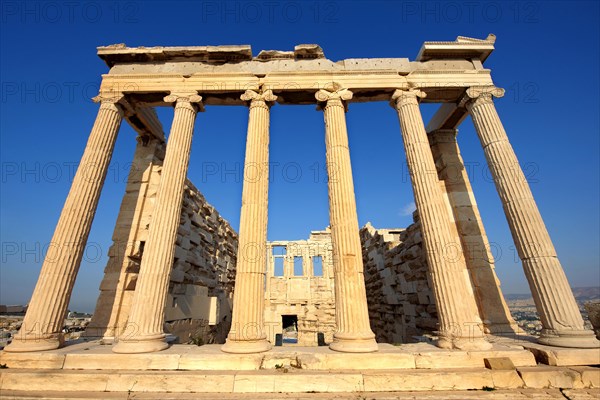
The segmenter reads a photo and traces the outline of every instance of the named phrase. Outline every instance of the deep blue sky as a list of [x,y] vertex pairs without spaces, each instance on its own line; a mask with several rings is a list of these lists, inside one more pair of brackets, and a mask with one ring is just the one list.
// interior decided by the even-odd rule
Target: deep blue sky
[[[95,54],[97,46],[123,42],[130,46],[164,46],[250,44],[255,56],[262,49],[292,50],[297,43],[319,43],[329,59],[380,57],[407,57],[414,60],[423,41],[453,40],[459,35],[484,38],[491,32],[497,35],[496,49],[485,65],[493,70],[494,82],[508,93],[495,103],[530,184],[572,286],[600,286],[599,253],[599,2],[395,2],[331,1],[239,2],[235,1],[173,2],[46,2],[2,1],[1,18],[1,223],[2,261],[0,272],[0,304],[22,304],[28,301],[37,278],[45,245],[49,242],[70,185],[73,165],[78,162],[99,107],[88,99],[95,95],[106,66]],[[269,240],[301,239],[328,225],[323,116],[312,106],[277,106],[271,110],[271,161],[277,163],[270,187]],[[347,118],[360,226],[369,221],[379,228],[406,227],[413,220],[407,211],[413,201],[396,113],[384,102],[351,105]],[[238,228],[242,186],[241,177],[247,119],[247,108],[212,106],[197,117],[189,177],[234,228]],[[70,308],[92,312],[97,294],[135,142],[135,134],[124,122],[118,141]],[[472,167],[472,182],[489,238],[494,244],[498,273],[506,293],[527,293],[528,289],[495,188],[485,168],[485,159],[469,118],[460,127],[459,142],[465,161]],[[170,125],[172,109],[158,110],[166,130]],[[425,104],[421,109],[426,123],[437,107]],[[239,172],[209,175],[205,172],[216,165],[220,172],[231,170]]]

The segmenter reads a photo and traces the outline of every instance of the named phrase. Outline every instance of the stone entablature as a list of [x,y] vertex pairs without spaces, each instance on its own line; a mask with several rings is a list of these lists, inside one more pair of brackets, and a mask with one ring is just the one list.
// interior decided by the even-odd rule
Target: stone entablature
[[278,104],[313,104],[315,92],[333,82],[352,89],[354,96],[350,102],[377,101],[388,101],[395,89],[414,87],[428,93],[425,102],[457,102],[467,87],[493,85],[490,70],[483,67],[482,63],[494,47],[495,38],[491,36],[484,40],[463,38],[454,42],[436,43],[435,47],[442,47],[447,57],[436,54],[429,48],[436,42],[426,42],[417,61],[411,61],[407,58],[387,58],[349,59],[337,61],[326,59],[319,45],[298,45],[293,52],[263,51],[253,58],[251,46],[210,46],[130,48],[123,44],[98,48],[98,54],[110,68],[109,74],[104,74],[100,92],[126,91],[132,98],[154,105],[166,105],[162,97],[169,92],[190,91],[202,92],[204,105],[245,104],[239,97],[239,92],[260,87],[273,90],[278,97]]

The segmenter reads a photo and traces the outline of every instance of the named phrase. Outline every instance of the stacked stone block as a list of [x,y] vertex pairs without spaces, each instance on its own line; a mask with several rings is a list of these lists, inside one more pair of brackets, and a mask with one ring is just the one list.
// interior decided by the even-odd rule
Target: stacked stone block
[[[165,311],[167,316],[165,331],[177,335],[180,342],[188,342],[190,335],[206,343],[223,343],[231,323],[231,299],[234,285],[237,247],[237,234],[190,181],[186,179],[180,219]],[[111,340],[122,334],[126,327],[150,223],[152,219],[165,151],[165,144],[153,139],[144,139],[139,141],[115,228],[104,278],[100,286],[100,294],[92,320],[85,335]],[[208,315],[200,319],[193,309],[186,318],[169,320],[169,311],[175,308],[176,299],[180,300],[193,291],[190,286],[207,287],[207,295],[201,302],[209,302],[211,297],[217,298],[213,301],[217,306],[214,326],[209,324]]]
[[417,220],[406,229],[376,229],[369,223],[361,229],[360,234],[363,247],[363,260],[365,267],[365,278],[371,326],[378,342],[393,343],[405,343],[418,341],[417,336],[432,335],[437,328],[438,317],[427,273],[427,263],[424,255],[420,228],[420,224]]
[[[217,297],[217,324],[206,329],[206,321],[201,321],[204,328],[199,332],[191,328],[187,331],[192,335],[199,334],[204,343],[223,343],[228,333],[231,321],[231,301],[235,280],[237,245],[237,234],[225,219],[206,200],[197,188],[188,180],[186,185],[181,216],[181,221],[178,231],[174,261],[168,293],[172,296],[185,295],[188,289],[188,285],[196,285],[208,288],[208,297]],[[180,340],[184,342],[188,339],[179,333]],[[197,322],[191,321],[192,327]]]
[[[318,342],[318,333],[324,333],[325,343],[331,343],[336,328],[335,315],[334,276],[331,231],[327,229],[323,231],[312,231],[308,240],[267,242],[268,251],[267,280],[265,299],[265,325],[268,335],[268,339],[274,341],[275,335],[282,332],[282,315],[297,315],[298,329],[298,345],[305,346],[316,346]],[[273,247],[286,247],[283,276],[275,276],[275,262],[273,254]],[[312,256],[322,256],[322,276],[315,276]],[[293,271],[294,257],[302,257],[302,276],[296,276]]]

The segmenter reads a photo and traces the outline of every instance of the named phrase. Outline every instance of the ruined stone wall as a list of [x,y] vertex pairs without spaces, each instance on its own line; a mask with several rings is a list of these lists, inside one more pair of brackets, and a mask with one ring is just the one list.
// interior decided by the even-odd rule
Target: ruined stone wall
[[[268,242],[267,284],[265,299],[265,324],[268,335],[268,340],[275,342],[275,334],[282,334],[282,315],[296,315],[298,319],[298,345],[309,346],[316,346],[318,342],[318,333],[323,333],[325,342],[332,342],[335,328],[335,301],[331,234],[329,230],[312,232],[308,240]],[[315,276],[314,259],[317,255],[322,259],[322,276]],[[294,257],[302,257],[302,274],[294,274]],[[275,258],[281,258],[283,263],[282,276],[277,276],[275,269]]]
[[600,340],[600,301],[592,301],[584,303],[584,306],[587,312],[589,321],[592,326],[598,340]]
[[[438,323],[436,308],[428,279],[427,264],[423,250],[418,216],[415,212],[416,222],[405,229],[376,229],[370,223],[360,230],[363,254],[370,323],[379,343],[401,343],[416,342],[414,336],[433,335]],[[313,346],[317,344],[316,332],[323,332],[327,343],[331,342],[335,328],[335,301],[331,236],[329,230],[312,233],[308,240],[298,241],[277,241],[268,243],[267,291],[265,300],[265,324],[271,341],[275,342],[275,334],[282,333],[282,315],[298,315],[298,345]],[[311,261],[314,255],[323,255],[323,277],[314,276]],[[302,277],[294,274],[294,257],[303,257]],[[283,276],[275,276],[275,258],[283,258]]]
[[427,274],[427,264],[423,250],[419,222],[417,221],[405,229],[376,229],[369,222],[360,230],[360,234],[363,250],[364,271],[371,327],[376,336],[376,340],[381,343],[407,343],[417,341],[414,337],[434,333],[438,321],[436,308]]
[[[176,245],[175,256],[165,313],[168,330],[180,337],[180,341],[186,342],[189,334],[201,338],[204,343],[224,343],[231,324],[232,295],[234,287],[238,236],[226,220],[222,218],[214,207],[207,203],[203,195],[191,182],[187,180],[185,190],[180,224]],[[194,329],[194,324],[200,324],[199,329]]]
[[[197,188],[188,180],[186,184],[171,278],[165,312],[165,330],[179,337],[180,342],[188,342],[190,335],[205,343],[223,343],[229,330],[231,321],[231,301],[234,284],[237,247],[237,234],[231,227],[205,199]],[[85,335],[112,339],[124,334],[142,257],[159,185],[165,144],[153,139],[138,143],[114,232],[104,278],[100,286],[100,294],[93,317]]]

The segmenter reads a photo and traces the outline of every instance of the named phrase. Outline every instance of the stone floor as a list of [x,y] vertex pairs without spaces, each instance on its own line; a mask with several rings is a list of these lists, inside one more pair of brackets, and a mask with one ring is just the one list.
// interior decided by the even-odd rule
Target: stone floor
[[34,353],[12,353],[0,352],[0,364],[6,364],[9,368],[83,370],[100,369],[123,370],[201,370],[205,371],[226,370],[236,370],[240,371],[276,369],[277,366],[309,370],[358,369],[362,370],[383,369],[475,368],[484,366],[484,358],[509,357],[514,365],[520,367],[537,365],[533,353],[521,347],[508,344],[495,344],[491,350],[465,352],[467,351],[444,350],[427,343],[404,344],[399,346],[387,344],[379,344],[379,351],[374,353],[342,353],[333,351],[326,347],[308,347],[292,346],[274,347],[271,351],[264,353],[235,355],[222,352],[219,345],[209,345],[201,346],[177,344],[161,352],[140,354],[118,354],[111,352],[111,345],[102,345],[97,341],[75,343],[57,350]]
[[[149,354],[114,354],[108,345],[93,341],[75,343],[58,350],[35,353],[0,353],[0,363],[8,367],[0,370],[0,398],[120,398],[129,394],[133,398],[226,398],[252,392],[255,399],[319,399],[397,399],[414,398],[413,391],[420,391],[418,398],[570,398],[575,399],[598,398],[600,385],[600,349],[585,351],[538,347],[535,351],[526,349],[520,342],[498,340],[490,351],[475,351],[444,350],[427,343],[396,345],[381,344],[377,353],[353,354],[335,352],[326,347],[277,347],[267,353],[242,355],[222,353],[219,345],[173,345],[165,351]],[[574,390],[573,397],[562,396],[566,390]],[[548,359],[552,365],[537,364]]]

